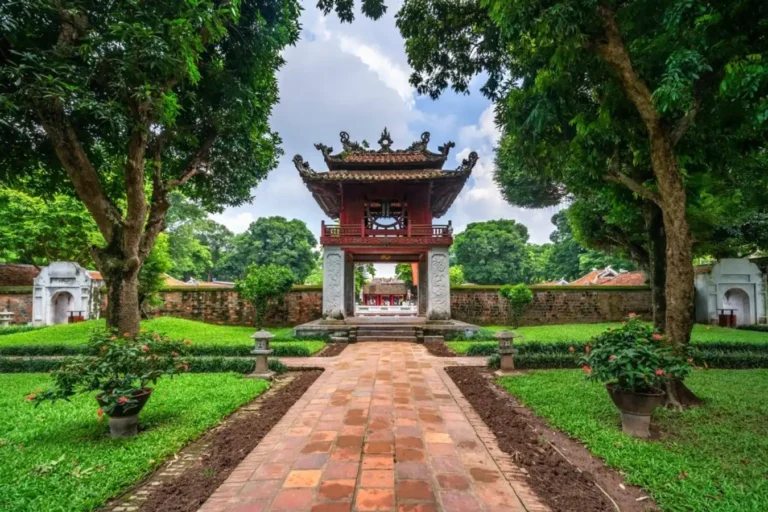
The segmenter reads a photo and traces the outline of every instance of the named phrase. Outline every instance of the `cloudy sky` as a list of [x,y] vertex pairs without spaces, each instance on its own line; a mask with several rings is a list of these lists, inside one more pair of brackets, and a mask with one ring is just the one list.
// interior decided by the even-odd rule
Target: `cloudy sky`
[[[321,220],[327,219],[301,181],[291,159],[299,153],[318,171],[324,170],[322,157],[312,144],[321,142],[340,150],[339,131],[347,131],[353,140],[367,140],[375,144],[384,126],[389,129],[396,148],[402,148],[417,140],[423,131],[431,132],[430,150],[449,140],[457,143],[445,167],[454,168],[472,150],[478,151],[480,158],[469,181],[444,219],[451,219],[458,233],[470,222],[503,218],[512,219],[527,225],[532,243],[546,243],[553,227],[550,221],[554,209],[528,210],[512,207],[503,200],[493,181],[493,149],[499,137],[490,102],[474,89],[470,95],[445,94],[437,101],[418,96],[407,81],[411,72],[394,18],[398,2],[389,1],[390,10],[384,18],[374,22],[360,15],[353,24],[341,24],[335,16],[324,17],[315,7],[315,0],[304,0],[301,41],[285,51],[286,64],[279,73],[280,103],[274,109],[271,126],[282,136],[284,153],[279,165],[256,190],[253,204],[228,210],[213,217],[237,233],[244,231],[251,222],[260,217],[277,215],[304,220],[318,238]],[[380,266],[377,275],[391,275],[391,266]]]

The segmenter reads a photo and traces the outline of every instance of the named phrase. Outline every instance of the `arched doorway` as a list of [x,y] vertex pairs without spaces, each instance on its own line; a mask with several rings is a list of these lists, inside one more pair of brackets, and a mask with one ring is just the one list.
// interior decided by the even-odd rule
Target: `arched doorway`
[[739,288],[732,288],[725,292],[723,299],[723,308],[729,309],[733,309],[736,316],[736,325],[741,325],[754,323],[752,321],[749,295],[743,290]]
[[71,293],[64,291],[55,293],[51,299],[52,317],[52,324],[63,324],[68,322],[68,312],[74,310],[74,298]]

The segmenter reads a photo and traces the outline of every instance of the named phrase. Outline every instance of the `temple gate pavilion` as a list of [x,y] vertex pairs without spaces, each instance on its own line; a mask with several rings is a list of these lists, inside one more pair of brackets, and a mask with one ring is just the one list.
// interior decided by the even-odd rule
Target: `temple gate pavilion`
[[315,144],[328,168],[327,172],[317,172],[299,155],[294,156],[294,162],[303,181],[327,216],[335,220],[335,224],[322,223],[320,240],[323,247],[323,317],[332,320],[348,319],[355,316],[354,269],[356,263],[384,262],[393,263],[411,263],[414,269],[414,281],[418,282],[418,315],[427,319],[443,321],[450,320],[449,248],[453,241],[452,222],[434,223],[435,219],[443,217],[463,187],[478,159],[477,152],[471,152],[456,170],[443,169],[450,150],[456,145],[449,141],[433,152],[428,149],[431,134],[424,132],[420,139],[404,149],[392,149],[393,140],[385,127],[378,142],[380,149],[370,149],[366,143],[353,142],[345,131],[340,134],[342,150],[337,153],[324,144]]

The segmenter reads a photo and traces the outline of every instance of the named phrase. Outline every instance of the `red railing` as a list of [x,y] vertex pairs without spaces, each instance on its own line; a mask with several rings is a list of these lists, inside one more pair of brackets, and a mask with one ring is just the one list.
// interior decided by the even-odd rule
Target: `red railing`
[[452,226],[450,223],[445,225],[435,225],[431,224],[419,225],[408,225],[406,229],[393,229],[379,228],[375,229],[367,228],[362,224],[350,225],[327,225],[322,221],[321,228],[321,237],[338,238],[348,237],[371,238],[435,238],[452,237]]

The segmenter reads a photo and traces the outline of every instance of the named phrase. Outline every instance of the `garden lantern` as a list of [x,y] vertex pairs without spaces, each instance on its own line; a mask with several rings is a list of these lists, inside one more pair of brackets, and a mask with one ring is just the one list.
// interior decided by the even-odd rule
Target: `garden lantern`
[[514,355],[516,351],[513,346],[513,339],[522,337],[510,331],[500,331],[494,335],[497,338],[499,346],[500,364],[500,372],[504,373],[514,371]]
[[273,352],[269,347],[270,340],[275,336],[262,328],[251,336],[254,341],[254,349],[250,352],[256,356],[254,372],[250,375],[253,377],[271,379],[273,372],[269,370],[268,361],[268,357]]
[[0,326],[5,327],[9,327],[11,321],[13,320],[14,314],[13,312],[5,310],[5,311],[0,312]]

